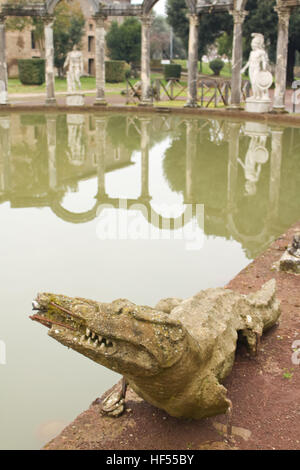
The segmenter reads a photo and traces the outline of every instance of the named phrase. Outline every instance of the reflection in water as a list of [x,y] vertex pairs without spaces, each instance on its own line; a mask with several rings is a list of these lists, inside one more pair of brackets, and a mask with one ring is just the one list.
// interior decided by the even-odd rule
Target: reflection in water
[[79,114],[68,114],[67,117],[68,144],[67,155],[70,163],[76,166],[80,166],[84,163],[85,155],[85,148],[83,140],[83,134],[84,116]]
[[245,183],[245,193],[250,196],[256,194],[257,187],[256,186],[259,180],[262,165],[268,161],[269,153],[266,147],[266,143],[268,135],[268,127],[265,125],[260,123],[246,122],[244,131],[245,135],[249,136],[251,140],[250,141],[248,150],[245,157],[245,164],[239,158],[238,160],[244,170],[246,182]]
[[[149,150],[157,143],[169,137],[171,143],[166,151],[164,162],[164,174],[171,189],[183,195],[183,204],[205,204],[205,233],[231,238],[241,242],[249,258],[256,256],[273,239],[299,216],[297,193],[299,173],[299,159],[294,151],[299,140],[299,130],[270,127],[263,123],[222,121],[160,116],[133,117],[129,116],[72,114],[55,116],[51,114],[44,116],[25,115],[19,116],[0,116],[1,157],[0,164],[0,201],[9,200],[12,207],[49,206],[57,216],[69,222],[82,223],[92,220],[99,214],[99,206],[109,203],[118,209],[123,196],[109,197],[105,185],[105,174],[134,164],[132,159],[135,150],[141,149],[140,196],[125,200],[128,209],[134,203],[140,203],[150,209],[151,201],[149,190]],[[63,199],[68,192],[77,191],[79,182],[96,177],[98,189],[91,209],[80,213],[70,211],[63,206]],[[157,214],[156,220],[159,227],[178,227],[173,220]],[[293,146],[286,150],[292,132]],[[280,177],[284,168],[285,179]],[[150,210],[142,212],[150,214]]]
[[[0,448],[35,448],[56,433],[62,422],[68,422],[119,379],[113,373],[71,351],[67,352],[57,343],[48,341],[42,331],[27,319],[32,299],[38,291],[45,290],[109,302],[118,297],[126,297],[139,304],[155,305],[162,297],[174,296],[185,298],[202,289],[225,284],[276,237],[299,218],[300,129],[285,129],[262,124],[209,120],[157,114],[145,116],[108,114],[13,114],[0,116],[0,209],[1,231],[0,256],[1,260],[0,333],[6,347],[6,366],[0,364],[1,393],[0,408]],[[175,238],[130,241],[98,238],[99,220],[97,216],[104,203],[113,207],[108,211],[120,221],[130,218],[152,233],[161,226]],[[188,205],[204,204],[204,246],[202,250],[188,251],[182,239],[175,239],[176,227],[187,223],[183,216]],[[176,213],[170,209],[173,204],[178,206]],[[251,191],[245,191],[250,182]],[[196,232],[203,235],[201,227]]]

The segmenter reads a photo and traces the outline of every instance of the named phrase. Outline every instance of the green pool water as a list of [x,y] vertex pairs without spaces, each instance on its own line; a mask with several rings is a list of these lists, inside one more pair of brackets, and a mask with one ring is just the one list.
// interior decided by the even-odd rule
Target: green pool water
[[222,121],[185,116],[112,114],[12,114],[0,116],[0,396],[0,449],[35,449],[41,447],[107,389],[120,379],[118,375],[65,348],[47,336],[46,329],[30,321],[31,303],[38,291],[46,291],[107,301],[122,297],[137,303],[154,306],[160,298],[172,296],[186,298],[205,288],[224,285],[300,217],[300,130],[250,122]]

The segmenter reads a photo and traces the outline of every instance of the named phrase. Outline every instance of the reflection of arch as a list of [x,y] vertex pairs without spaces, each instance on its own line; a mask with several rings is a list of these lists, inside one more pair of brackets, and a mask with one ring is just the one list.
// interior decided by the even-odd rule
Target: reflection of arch
[[[269,232],[269,226],[267,220],[262,230],[259,234],[253,235],[246,235],[241,233],[237,228],[234,219],[234,213],[228,213],[227,222],[227,228],[230,235],[237,241],[241,243],[243,247],[248,247],[252,244],[258,244],[261,252],[268,246],[272,237]],[[251,256],[253,259],[257,254],[255,253],[251,253],[251,250],[248,248]]]
[[143,198],[123,200],[116,198],[106,198],[102,201],[97,201],[92,209],[82,213],[74,213],[64,208],[58,200],[54,200],[50,205],[51,210],[61,219],[67,222],[74,223],[85,223],[93,220],[105,209],[111,206],[117,209],[126,207],[129,210],[138,210],[137,205],[142,206],[145,210],[140,211],[147,222],[158,229],[165,229],[174,230],[182,228],[197,214],[196,209],[196,204],[189,205],[179,217],[165,217],[156,212],[152,207],[149,201]]
[[62,207],[61,203],[57,200],[56,200],[51,203],[50,207],[54,214],[58,216],[61,219],[68,222],[75,223],[84,223],[92,221],[96,217],[97,213],[98,202],[95,204],[93,208],[85,212],[81,213],[74,213]]
[[[61,0],[46,0],[46,4],[47,12],[50,14],[52,14],[56,6]],[[92,13],[94,14],[98,11],[99,5],[99,3],[95,0],[85,0],[92,8]]]

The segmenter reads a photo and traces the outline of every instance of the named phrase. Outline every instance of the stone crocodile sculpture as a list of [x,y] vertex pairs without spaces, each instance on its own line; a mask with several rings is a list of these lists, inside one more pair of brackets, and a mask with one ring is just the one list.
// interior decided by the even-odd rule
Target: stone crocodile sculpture
[[[156,308],[145,306],[138,306],[128,300],[120,299],[110,303],[103,303],[90,300],[46,293],[39,294],[33,304],[35,312],[30,318],[48,327],[50,336],[66,346],[75,350],[98,363],[123,375],[134,391],[143,399],[173,416],[198,419],[226,412],[231,403],[227,396],[227,391],[222,383],[233,367],[238,338],[244,338],[252,354],[256,353],[258,342],[262,333],[276,323],[280,315],[279,303],[275,297],[275,280],[271,280],[262,287],[260,291],[246,296],[223,288],[205,290],[186,300],[174,299],[164,299],[157,304]],[[118,415],[124,410],[125,380],[121,392],[108,397],[103,405],[103,410]]]

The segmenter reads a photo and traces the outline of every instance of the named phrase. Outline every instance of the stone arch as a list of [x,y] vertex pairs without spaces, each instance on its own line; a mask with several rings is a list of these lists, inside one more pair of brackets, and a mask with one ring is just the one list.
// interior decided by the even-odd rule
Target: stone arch
[[[54,10],[56,6],[61,0],[46,0],[46,6],[48,14],[53,14]],[[92,8],[92,14],[96,14],[96,13],[99,9],[99,1],[95,0],[83,0],[86,1]]]

